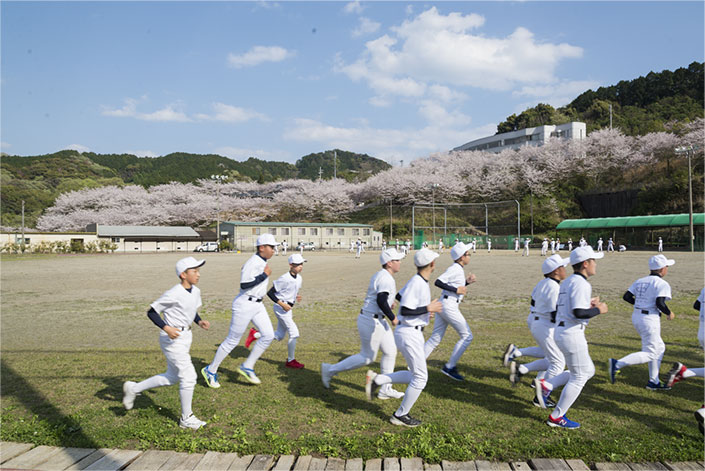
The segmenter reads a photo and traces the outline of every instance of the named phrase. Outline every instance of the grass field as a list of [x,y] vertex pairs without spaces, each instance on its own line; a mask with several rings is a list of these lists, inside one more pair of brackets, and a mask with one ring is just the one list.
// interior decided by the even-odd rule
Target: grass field
[[[554,430],[543,424],[549,412],[533,407],[529,380],[513,389],[499,357],[509,341],[526,347],[534,343],[526,326],[529,295],[540,274],[541,257],[536,252],[527,258],[508,251],[473,254],[469,269],[479,277],[461,306],[475,337],[458,367],[468,381],[456,383],[438,372],[458,337],[452,329],[429,360],[429,383],[412,411],[425,425],[412,430],[392,426],[387,419],[399,404],[395,400],[368,402],[364,394],[364,368],[336,376],[329,391],[321,386],[319,368],[321,361],[334,362],[360,350],[355,320],[370,277],[379,267],[377,253],[364,254],[358,261],[349,253],[307,253],[301,302],[293,311],[301,332],[296,358],[307,366],[298,372],[284,368],[287,344],[274,342],[255,367],[263,385],[252,386],[239,380],[235,370],[248,352],[240,345],[221,366],[221,389],[208,389],[200,378],[194,395],[194,412],[210,424],[196,433],[178,428],[179,403],[177,387],[151,390],[138,397],[133,410],[126,412],[121,406],[122,383],[164,372],[165,363],[157,342],[158,331],[146,317],[147,306],[176,282],[173,265],[184,254],[25,256],[2,256],[1,282],[1,439],[64,446],[228,451],[242,453],[307,454],[347,457],[419,456],[430,462],[479,459],[526,460],[534,457],[579,458],[587,461],[703,460],[703,439],[694,422],[693,411],[703,403],[703,380],[694,378],[677,384],[671,392],[657,393],[646,390],[647,365],[625,368],[614,386],[608,382],[606,360],[640,350],[640,340],[631,324],[631,307],[620,298],[632,281],[646,273],[649,253],[612,254],[598,262],[598,274],[592,279],[593,293],[607,301],[610,312],[592,320],[586,332],[597,371],[568,415],[583,425],[578,431]],[[703,352],[697,343],[698,316],[692,305],[704,283],[702,254],[667,253],[678,261],[667,277],[673,289],[676,320],[662,323],[662,335],[667,346],[662,373],[676,360],[691,366],[703,366]],[[237,290],[240,268],[249,254],[206,254],[200,285],[204,302],[201,316],[212,321],[211,331],[195,330],[191,355],[197,370],[208,364],[228,330],[231,302]],[[414,272],[412,260],[405,260],[396,281],[399,289]],[[286,268],[285,257],[275,257],[270,263],[277,278]],[[447,251],[441,258],[434,280],[451,262]],[[396,368],[406,367],[400,354]]]

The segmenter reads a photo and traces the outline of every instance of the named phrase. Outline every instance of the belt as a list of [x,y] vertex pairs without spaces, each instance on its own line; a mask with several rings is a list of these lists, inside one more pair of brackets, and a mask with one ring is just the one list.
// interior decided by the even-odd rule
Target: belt
[[[560,327],[565,327],[565,325],[564,321],[562,321],[558,323],[559,328]],[[585,328],[585,325],[581,324],[576,324],[577,327],[578,325],[581,329],[581,330]]]
[[252,296],[248,296],[247,299],[249,301],[260,303],[260,301],[261,303],[263,298],[257,298]]
[[425,326],[414,326],[414,329],[419,330],[423,332],[425,328]]
[[452,296],[444,295],[443,294],[443,299],[454,298],[455,298],[457,303],[460,303],[460,299]]
[[641,314],[647,315],[652,314],[659,314],[660,316],[660,312],[656,313],[653,313],[648,310],[641,310]]
[[377,314],[375,314],[374,313],[373,318],[380,320],[380,322],[386,320],[386,316]]
[[191,326],[186,326],[188,327],[175,327],[177,330],[182,331],[187,331],[191,330]]

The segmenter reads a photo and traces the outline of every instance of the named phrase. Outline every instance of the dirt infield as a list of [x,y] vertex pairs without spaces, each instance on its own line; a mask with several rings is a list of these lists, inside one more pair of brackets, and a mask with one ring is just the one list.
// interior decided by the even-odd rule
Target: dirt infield
[[[155,332],[145,316],[149,303],[178,281],[174,272],[175,261],[187,254],[84,255],[3,257],[1,279],[1,332],[2,350],[41,350],[109,349],[154,347]],[[296,308],[303,322],[334,332],[337,326],[352,326],[371,276],[379,267],[378,252],[365,253],[360,260],[347,252],[306,252],[308,261],[303,272],[303,302]],[[469,299],[461,306],[471,323],[499,322],[523,318],[532,287],[541,278],[540,265],[543,259],[536,250],[529,258],[508,251],[478,252],[472,256],[469,269],[478,276],[478,282],[471,286]],[[241,266],[251,254],[202,254],[207,261],[199,284],[204,302],[201,314],[213,322],[212,330],[199,336],[197,342],[219,343],[224,337],[230,317],[230,304],[237,291]],[[619,298],[632,281],[648,272],[647,263],[650,252],[628,252],[608,255],[598,263],[598,274],[591,280],[594,291],[620,310],[630,310]],[[687,316],[696,315],[690,307],[704,283],[703,255],[678,252],[665,254],[677,261],[667,278],[673,289],[675,311],[684,310]],[[413,261],[409,258],[402,263],[402,269],[396,279],[399,289],[414,272]],[[273,278],[287,270],[286,257],[280,256],[272,259]],[[447,250],[439,260],[433,280],[452,262]],[[433,288],[434,297],[440,292]]]

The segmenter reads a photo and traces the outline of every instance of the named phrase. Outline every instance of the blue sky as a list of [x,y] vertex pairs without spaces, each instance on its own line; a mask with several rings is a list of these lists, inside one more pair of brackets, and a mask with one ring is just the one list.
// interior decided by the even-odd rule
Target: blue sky
[[500,120],[541,102],[564,106],[583,91],[704,60],[704,2],[78,2],[0,2],[1,66],[0,142],[2,151],[12,155],[38,155],[69,148],[100,153],[131,153],[143,156],[161,156],[172,152],[215,153],[239,160],[253,157],[292,162],[306,154],[336,148],[372,155],[397,165],[494,133]]

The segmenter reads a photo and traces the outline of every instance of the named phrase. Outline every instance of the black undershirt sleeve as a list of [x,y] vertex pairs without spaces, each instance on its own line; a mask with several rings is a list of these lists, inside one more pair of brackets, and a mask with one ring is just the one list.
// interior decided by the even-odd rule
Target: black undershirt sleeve
[[397,301],[401,301],[401,295],[398,291],[395,297],[395,298]]
[[700,311],[701,306],[701,302],[698,300],[696,300],[693,306],[694,309],[698,311]]
[[671,313],[670,309],[667,306],[665,302],[667,298],[663,297],[657,297],[655,303],[658,310],[667,315],[670,315]]
[[255,277],[255,279],[249,282],[244,283],[240,282],[240,288],[243,289],[249,289],[255,286],[265,280],[268,276],[268,275],[263,272]]
[[377,294],[376,301],[378,306],[389,320],[392,321],[396,318],[390,307],[388,303],[389,293],[387,292],[381,292]]
[[201,321],[202,320],[198,313],[197,312],[194,319],[194,323],[199,324]]
[[623,296],[623,300],[633,305],[635,304],[635,298],[634,294],[629,291],[626,291]]
[[456,293],[457,289],[443,282],[439,279],[437,279],[434,284],[435,286],[452,293]]
[[162,330],[166,325],[166,324],[159,314],[153,309],[155,308],[150,307],[150,309],[147,313],[147,315],[152,322],[158,327]]
[[428,313],[427,306],[423,306],[415,309],[411,309],[404,306],[403,307],[402,305],[400,314],[404,316],[413,317],[423,315],[427,313]]
[[275,293],[276,293],[275,287],[273,285],[267,293],[267,295],[275,304],[279,302],[279,300]]
[[532,297],[531,302],[532,303],[530,303],[533,308],[535,305],[535,301]]
[[573,314],[576,318],[581,319],[588,319],[596,316],[600,314],[598,307],[594,307],[589,309],[573,309]]

